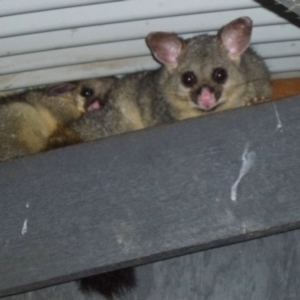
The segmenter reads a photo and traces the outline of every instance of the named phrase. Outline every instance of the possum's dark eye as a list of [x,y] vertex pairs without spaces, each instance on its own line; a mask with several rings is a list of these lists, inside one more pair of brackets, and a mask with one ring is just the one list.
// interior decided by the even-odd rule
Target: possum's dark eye
[[218,83],[221,84],[225,83],[226,79],[227,81],[228,76],[227,71],[225,69],[221,68],[217,68],[213,70],[212,77],[213,80]]
[[89,98],[93,96],[94,95],[94,91],[92,89],[88,88],[82,88],[80,95],[86,98]]
[[193,72],[188,71],[188,72],[183,73],[181,79],[182,83],[187,87],[191,87],[196,84],[197,80],[196,77]]

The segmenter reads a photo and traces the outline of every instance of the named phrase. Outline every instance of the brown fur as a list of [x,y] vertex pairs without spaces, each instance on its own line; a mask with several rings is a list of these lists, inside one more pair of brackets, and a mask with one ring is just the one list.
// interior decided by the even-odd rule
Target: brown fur
[[[93,122],[89,122],[89,118],[81,125],[80,130],[76,130],[72,124],[69,124],[67,130],[59,128],[50,136],[46,147],[47,150],[66,146],[79,143],[83,141],[87,141],[89,135],[93,135]],[[93,90],[94,94],[91,99],[85,99],[89,102],[99,102],[101,107],[100,109],[96,109],[87,113],[90,116],[96,115],[101,116],[101,112],[107,105],[107,95],[110,90],[117,82],[119,78],[113,77],[101,77],[103,78],[89,79],[76,82],[78,86],[77,91],[80,96],[80,91],[87,89]]]
[[50,135],[44,148],[44,150],[49,150],[67,146],[75,144],[80,143],[83,141],[79,135],[76,131],[66,126],[58,126],[54,132]]
[[[114,82],[114,78],[105,78],[100,80],[96,79],[85,80],[72,83],[65,83],[48,86],[44,89],[32,90],[2,98],[0,100],[0,161],[8,160],[13,158],[51,149],[66,145],[77,143],[81,141],[78,133],[68,127],[69,123],[78,119],[89,109],[89,106],[98,101],[100,106],[104,106],[104,96],[103,92],[106,86]],[[93,93],[87,96],[83,93],[88,87]]]

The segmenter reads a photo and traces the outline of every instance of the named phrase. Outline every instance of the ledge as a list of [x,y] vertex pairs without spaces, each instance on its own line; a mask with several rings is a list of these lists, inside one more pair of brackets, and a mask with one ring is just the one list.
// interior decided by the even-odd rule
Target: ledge
[[[60,149],[0,164],[1,207],[0,212],[0,246],[2,250],[0,256],[0,297],[68,281],[122,267],[137,265],[285,231],[300,228],[300,185],[299,152],[300,113],[299,96],[284,101],[243,108],[109,138],[98,141]],[[232,200],[232,190],[242,168],[242,155],[247,152],[246,158],[255,160],[253,164],[237,186],[236,200]]]

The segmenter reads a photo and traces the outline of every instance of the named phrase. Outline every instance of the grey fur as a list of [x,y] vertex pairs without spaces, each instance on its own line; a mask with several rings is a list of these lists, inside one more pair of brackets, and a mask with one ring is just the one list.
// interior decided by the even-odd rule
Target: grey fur
[[[79,132],[83,140],[88,141],[112,135],[156,125],[198,116],[246,105],[255,98],[266,98],[271,94],[270,75],[263,61],[252,49],[248,48],[251,35],[252,22],[249,18],[245,17],[234,20],[222,28],[216,36],[203,35],[185,40],[172,33],[155,33],[149,34],[146,40],[153,55],[162,65],[158,70],[142,72],[129,75],[117,80],[107,93],[108,103],[104,110],[87,114],[80,120],[72,124],[72,128]],[[224,68],[228,74],[228,80],[223,84],[217,84],[212,77],[212,72],[218,68]],[[185,87],[182,82],[182,74],[187,71],[193,72],[198,80],[192,87]],[[204,88],[215,103],[205,111],[198,104],[204,96],[200,96]]]

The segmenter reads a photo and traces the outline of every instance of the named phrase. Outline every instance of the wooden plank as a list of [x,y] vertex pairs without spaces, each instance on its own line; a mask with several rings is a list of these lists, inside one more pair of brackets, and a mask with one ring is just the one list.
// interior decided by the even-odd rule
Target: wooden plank
[[[245,15],[249,15],[255,23],[253,38],[253,43],[273,42],[271,45],[255,45],[262,54],[267,56],[271,72],[299,71],[298,65],[297,42],[290,42],[299,36],[299,29],[290,24],[286,24],[286,20],[266,10],[253,1],[243,2],[240,9],[230,10],[238,1],[234,0],[225,4],[227,11],[215,11],[217,7],[216,3],[196,4],[198,10],[192,10],[196,7],[187,7],[187,2],[178,1],[171,11],[165,11],[167,16],[159,18],[161,11],[157,12],[156,4],[151,2],[151,12],[141,5],[141,9],[153,19],[142,19],[141,15],[130,18],[130,13],[134,4],[132,1],[113,2],[94,5],[87,5],[83,8],[78,6],[70,8],[10,16],[4,17],[16,20],[10,24],[5,23],[1,32],[0,67],[0,90],[15,89],[54,83],[60,81],[67,81],[102,76],[117,75],[157,66],[150,56],[145,61],[145,57],[139,57],[149,52],[141,38],[144,38],[148,32],[162,29],[181,33],[196,34],[203,31],[211,33],[233,19]],[[59,24],[55,22],[54,29],[50,26],[54,20],[60,17],[53,14],[57,11],[64,15],[60,19],[73,24],[69,29],[58,28]],[[115,13],[111,22],[103,23],[102,14],[110,15],[109,10]],[[118,15],[123,6],[128,8],[124,14],[124,22],[119,23]],[[11,37],[2,30],[10,30],[16,30],[10,34],[18,34],[18,29],[22,31],[22,35]],[[49,17],[48,22],[40,22],[39,18],[44,16],[44,12]],[[90,16],[82,25],[80,19],[85,13]],[[35,29],[34,33],[26,27],[32,25]],[[280,42],[280,47],[274,42],[286,41],[284,45]],[[270,29],[277,35],[269,35]],[[101,10],[101,14],[96,13],[96,8]],[[121,5],[119,10],[115,9],[117,5]],[[55,31],[40,32],[44,30],[53,30]],[[72,14],[72,18],[68,18],[68,14]],[[286,55],[294,56],[286,59]],[[79,19],[75,12],[81,15]],[[26,21],[29,17],[32,23]],[[88,14],[91,9],[93,14]],[[275,49],[271,51],[270,46]],[[22,24],[22,20],[27,24]],[[216,22],[216,13],[218,17]]]
[[[107,76],[125,74],[146,70],[157,69],[159,65],[150,54],[145,56],[139,56],[131,58],[117,59],[112,60],[86,63],[82,64],[59,67],[15,73],[0,76],[0,90],[7,90],[23,88],[30,86],[36,86],[53,83],[85,79],[89,78]],[[297,72],[294,76],[299,76],[300,56],[293,56],[295,57],[283,58],[272,58],[264,59],[271,73],[288,72],[294,71]]]
[[[298,300],[300,292],[300,257],[298,253],[300,245],[300,231],[297,230],[228,246],[221,247],[174,258],[136,267],[135,272],[137,284],[134,290],[120,299],[125,300],[136,300],[159,299],[169,300],[178,299],[208,299],[212,300],[239,299],[259,300],[274,299]],[[84,294],[80,292],[75,281],[64,284],[3,298],[3,300],[38,300],[42,299],[53,300],[99,300],[103,298],[97,294]]]
[[[1,30],[0,37],[2,37],[55,30],[110,23],[114,23],[146,19],[157,18],[169,16],[190,14],[213,11],[220,11],[221,7],[228,9],[249,8],[258,7],[258,4],[250,0],[246,0],[242,2],[237,0],[230,0],[225,3],[221,0],[210,2],[202,2],[191,0],[186,0],[184,3],[180,0],[173,0],[171,6],[167,0],[155,0],[151,1],[143,0],[134,0],[130,1],[120,1],[59,9],[0,17],[0,26]],[[274,15],[272,20],[277,23],[278,18]],[[279,17],[279,24],[281,22]]]
[[[19,54],[42,51],[66,48],[88,45],[138,39],[144,39],[147,34],[152,31],[160,31],[162,27],[166,31],[171,31],[180,34],[192,32],[196,34],[208,33],[213,34],[226,22],[225,19],[230,21],[228,14],[220,12],[224,18],[211,22],[216,17],[211,14],[205,14],[171,17],[159,19],[153,19],[145,21],[138,21],[128,22],[121,24],[107,24],[103,25],[78,28],[75,30],[71,29],[38,33],[12,37],[2,38],[1,41],[0,56],[14,55]],[[284,24],[259,26],[266,21],[266,16],[259,14],[256,8],[251,10],[241,10],[232,17],[237,17],[241,15],[249,15],[256,17],[252,40],[253,43],[259,43],[300,40],[300,32],[299,28],[292,24]],[[197,21],[204,18],[205,23],[199,24]],[[270,32],[276,32],[276,35],[270,35]]]
[[266,63],[269,69],[272,73],[289,72],[294,72],[292,71],[299,72],[300,70],[300,56],[298,55],[299,56],[287,57],[283,57],[275,58],[265,59],[265,63]]
[[[122,135],[16,160],[0,166],[0,188],[1,192],[0,215],[0,246],[2,250],[0,256],[0,296],[25,291],[127,266],[141,264],[205,249],[300,227],[299,183],[299,147],[300,112],[299,97],[288,100],[235,110]],[[238,182],[240,172],[244,170],[242,157],[250,162],[248,173]]]
[[[64,66],[76,65],[86,63],[130,58],[140,56],[150,55],[150,51],[145,42],[145,38],[134,40],[117,42],[77,47],[48,51],[44,51],[37,53],[32,53],[14,56],[3,57],[0,61],[0,75],[35,70]],[[293,60],[300,52],[300,41],[283,41],[270,44],[269,43],[257,44],[253,46],[254,50],[263,58],[269,58],[267,59],[282,57],[286,60],[288,56],[294,56],[289,58]],[[195,35],[183,35],[184,38],[188,38]]]
[[50,83],[62,82],[85,79],[96,77],[116,75],[136,72],[145,70],[146,69],[154,69],[159,67],[159,64],[149,55],[147,56],[106,61],[94,62],[90,63],[45,69],[34,71],[30,71],[0,76],[0,90],[16,89],[35,85],[37,86]]
[[[192,35],[197,35],[201,31],[220,28],[226,23],[242,15],[253,15],[255,24],[267,24],[274,22],[281,23],[286,21],[279,18],[272,13],[260,8],[242,10],[218,12],[219,22],[215,21],[215,12],[210,13],[171,17],[172,18],[159,18],[147,21],[143,20],[128,22],[124,24],[109,24],[98,27],[94,25],[94,30],[90,28],[77,29],[86,32],[84,39],[91,43],[91,36],[87,34],[97,29],[98,40],[97,44],[84,45],[80,47],[72,47],[62,48],[68,43],[68,39],[64,40],[62,44],[58,44],[67,32],[73,44],[80,43],[77,39],[78,33],[74,36],[74,30],[63,30],[63,36],[53,42],[53,36],[54,32],[44,33],[42,40],[35,40],[33,44],[29,44],[30,40],[25,41],[33,52],[31,53],[20,54],[26,52],[20,43],[24,44],[24,38],[29,36],[23,36],[3,39],[12,43],[13,48],[9,49],[4,46],[0,51],[0,55],[4,55],[0,61],[0,75],[57,67],[100,61],[140,56],[149,54],[149,50],[144,40],[146,35],[151,31],[159,30],[163,27],[165,31],[196,32]],[[262,48],[262,55],[270,57],[276,57],[292,55],[296,56],[299,52],[297,46],[297,41],[293,42],[289,41],[281,45],[281,43],[272,45],[272,52],[268,43]],[[108,35],[115,40],[111,43],[99,43],[99,37],[104,40]],[[41,51],[51,42],[51,50],[45,51]],[[118,40],[114,32],[118,32],[121,40]],[[48,43],[42,43],[43,39],[47,37]],[[57,31],[54,35],[59,36],[61,31]],[[199,19],[205,25],[200,26]],[[41,34],[36,34],[32,36],[39,36],[41,39]],[[13,55],[17,52],[22,52],[18,55]],[[128,41],[128,35],[132,37]],[[277,37],[273,36],[275,42]],[[138,35],[140,39],[135,38]]]
[[0,17],[4,16],[16,14],[21,14],[39,11],[54,9],[70,7],[85,5],[98,3],[105,2],[111,2],[117,0],[53,0],[49,1],[41,0],[28,0],[24,1],[20,0],[13,1],[7,0],[1,0],[1,6]]
[[[138,286],[136,290],[123,300],[131,300],[162,299],[166,300],[181,299],[206,299],[213,300],[236,299],[263,300],[270,299],[283,300],[299,300],[300,286],[300,258],[298,254],[300,245],[300,231],[295,231],[278,235],[214,249],[155,263],[137,268],[136,273],[138,281]],[[96,297],[92,300],[100,299]],[[82,297],[81,299],[90,299]]]
[[272,89],[273,93],[272,95],[272,99],[278,99],[283,98],[290,97],[297,94],[300,94],[300,78],[298,77],[299,78],[294,78],[276,79],[272,80]]

